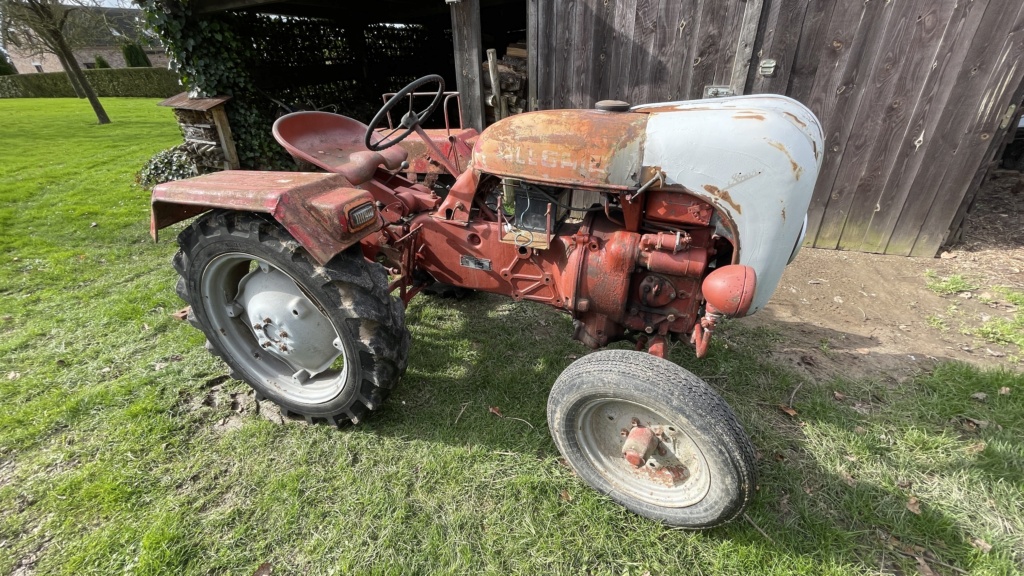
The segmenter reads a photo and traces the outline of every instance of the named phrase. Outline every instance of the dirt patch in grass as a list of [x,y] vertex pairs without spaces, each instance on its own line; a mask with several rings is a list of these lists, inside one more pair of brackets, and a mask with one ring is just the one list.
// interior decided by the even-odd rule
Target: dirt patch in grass
[[[771,328],[781,336],[769,349],[772,356],[814,378],[868,378],[898,382],[934,367],[938,361],[957,360],[988,368],[1001,367],[1019,371],[1024,352],[1016,345],[995,343],[983,337],[985,323],[1000,320],[1012,321],[1018,309],[997,287],[1024,290],[1024,176],[1010,171],[987,183],[978,197],[961,241],[937,258],[912,258],[804,248],[794,263],[788,267],[772,300],[761,312],[740,322],[747,326]],[[944,294],[935,284],[958,287],[961,280],[971,289]]]

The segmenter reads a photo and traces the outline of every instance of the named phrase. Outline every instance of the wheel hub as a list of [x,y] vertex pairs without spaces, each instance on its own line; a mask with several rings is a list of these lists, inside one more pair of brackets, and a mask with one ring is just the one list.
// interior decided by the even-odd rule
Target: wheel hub
[[298,380],[303,381],[329,368],[341,353],[341,342],[327,319],[299,289],[293,280],[277,269],[260,262],[259,267],[248,273],[239,284],[239,291],[236,303],[243,311],[260,347],[284,361],[297,371],[294,377]]

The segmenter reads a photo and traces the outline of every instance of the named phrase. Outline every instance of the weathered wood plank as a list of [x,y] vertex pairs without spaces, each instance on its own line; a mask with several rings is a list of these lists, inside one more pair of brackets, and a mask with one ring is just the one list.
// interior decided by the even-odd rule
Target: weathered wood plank
[[[1015,5],[1013,14],[1007,13],[1005,0],[992,0],[986,6],[976,33],[962,40],[969,46],[960,59],[950,59],[950,71],[940,80],[951,85],[951,90],[944,102],[939,102],[934,114],[938,117],[932,132],[923,131],[915,140],[921,143],[921,158],[919,170],[909,178],[906,202],[895,223],[885,249],[886,253],[905,255],[912,254],[921,235],[926,233],[928,238],[938,237],[937,244],[946,233],[953,215],[935,231],[926,231],[922,229],[938,203],[953,202],[951,209],[955,214],[965,191],[948,191],[947,174],[968,170],[971,177],[978,166],[966,167],[965,163],[974,156],[976,163],[980,155],[971,152],[978,144],[965,139],[975,131],[979,118],[978,107],[998,70],[997,57],[1012,47],[1012,37],[1009,32],[1021,8]],[[1000,39],[994,47],[992,42],[994,38]]]
[[700,21],[703,5],[703,0],[682,0],[675,33],[678,37],[675,41],[679,48],[678,56],[674,56],[676,64],[670,67],[672,71],[668,80],[670,88],[670,100],[684,100],[691,99],[691,82],[693,71],[693,64],[696,60],[697,46],[699,35]]
[[949,229],[949,235],[942,244],[946,244],[958,241],[963,230],[966,217],[972,210],[981,186],[990,179],[994,171],[999,168],[1006,146],[1013,142],[1022,114],[1020,103],[1024,101],[1024,77],[1019,86],[1009,101],[1012,105],[1016,106],[1016,110],[1010,114],[1010,119],[1004,128],[1002,119],[1000,121],[989,157],[976,174],[970,185],[966,196]]
[[735,94],[743,94],[748,93],[748,75],[751,69],[755,46],[758,34],[758,29],[762,19],[764,5],[763,0],[746,0],[743,16],[739,29],[731,78],[729,85]]
[[719,29],[719,55],[717,59],[714,80],[714,84],[727,86],[731,84],[739,35],[745,9],[747,4],[751,0],[726,2],[726,11]]
[[759,56],[753,65],[756,71],[761,60],[772,59],[777,63],[773,76],[767,77],[755,72],[751,91],[755,93],[783,93],[787,90],[799,42],[803,32],[805,19],[810,0],[775,0],[772,4],[780,6],[776,19],[771,22],[771,28],[766,31],[763,42],[759,47]]
[[484,113],[482,71],[482,64],[483,53],[481,45],[479,0],[465,0],[456,4],[450,5],[452,24],[457,88],[460,93],[464,120],[467,126],[482,130],[484,126]]
[[840,198],[844,190],[835,181],[849,137],[854,130],[853,118],[859,106],[863,90],[857,89],[866,75],[866,67],[877,47],[875,42],[882,27],[878,25],[890,12],[885,4],[878,2],[843,2],[837,6],[833,14],[828,36],[830,49],[822,53],[818,69],[824,72],[816,76],[808,104],[822,122],[825,139],[824,160],[808,212],[807,238],[817,247],[817,238],[821,231],[821,224],[829,203]]
[[539,109],[538,96],[539,73],[538,69],[539,39],[539,0],[527,0],[527,91],[528,97],[527,110],[532,111]]
[[605,99],[611,99],[610,88],[614,80],[610,75],[613,72],[610,67],[610,56],[615,38],[612,25],[614,12],[612,2],[601,2],[597,3],[589,2],[587,4],[590,8],[590,25],[592,29],[592,48],[589,61],[591,66],[590,79],[590,103]]
[[656,22],[659,4],[658,0],[637,0],[634,20],[633,39],[630,58],[630,72],[627,78],[629,89],[627,101],[633,104],[649,103],[650,87],[652,83],[661,81],[662,71],[656,69],[653,56],[657,34]]
[[613,17],[611,21],[613,38],[609,69],[607,76],[606,92],[613,99],[629,101],[629,89],[628,80],[630,73],[634,29],[637,0],[615,0]]
[[870,221],[888,192],[886,184],[892,164],[905,139],[910,117],[932,63],[934,54],[953,6],[949,4],[918,0],[914,2],[904,2],[895,6],[882,40],[883,50],[879,52],[866,87],[869,91],[855,121],[861,127],[859,136],[863,146],[848,146],[847,150],[863,149],[863,155],[851,154],[843,162],[837,180],[854,183],[854,189],[835,207],[846,214],[837,241],[838,248],[860,250]]
[[916,256],[934,257],[949,232],[950,224],[964,201],[979,166],[984,166],[991,158],[994,137],[1000,120],[1024,76],[1024,6],[1022,6],[1002,50],[990,54],[999,56],[995,63],[978,107],[969,107],[967,116],[972,119],[967,131],[962,134],[957,151],[958,161],[949,163],[946,174],[936,192],[932,207],[923,222],[910,254]]
[[[963,2],[953,8],[941,3],[921,5],[921,19],[916,24],[923,32],[935,22],[941,26],[929,34],[933,40],[914,48],[917,61],[908,67],[901,81],[903,90],[910,90],[912,95],[900,100],[901,107],[910,111],[905,120],[881,133],[886,142],[872,161],[876,164],[885,162],[880,171],[885,180],[875,184],[874,201],[865,200],[855,207],[840,243],[841,247],[871,252],[884,252],[895,223],[907,199],[911,183],[926,159],[918,141],[924,133],[933,133],[939,116],[937,112],[945,102],[953,88],[953,79],[947,74],[950,65],[959,70],[959,64],[950,62],[951,55],[958,54],[962,58],[984,12],[984,6],[974,2]],[[939,12],[945,8],[952,8],[952,12]]]
[[652,56],[657,75],[651,84],[648,98],[650,102],[664,102],[676,99],[673,94],[673,86],[676,81],[678,71],[684,67],[679,64],[685,60],[685,47],[678,33],[679,16],[684,2],[679,0],[661,0],[655,23],[656,31]]
[[578,80],[574,75],[573,63],[574,51],[574,34],[577,12],[577,3],[585,0],[569,0],[556,2],[556,13],[555,21],[557,27],[552,31],[556,33],[557,42],[555,52],[550,56],[554,61],[554,85],[553,108],[573,108],[573,92]]
[[555,25],[557,1],[553,0],[538,0],[537,69],[537,103],[538,109],[550,109],[554,106],[555,72],[553,63],[557,59]]
[[[705,0],[703,3],[696,47],[693,60],[693,68],[690,82],[689,95],[691,99],[703,98],[704,86],[715,84],[716,75],[723,59],[727,56],[723,43],[722,32],[725,26],[728,13],[728,3],[714,0]],[[730,39],[728,43],[733,43],[735,39]]]

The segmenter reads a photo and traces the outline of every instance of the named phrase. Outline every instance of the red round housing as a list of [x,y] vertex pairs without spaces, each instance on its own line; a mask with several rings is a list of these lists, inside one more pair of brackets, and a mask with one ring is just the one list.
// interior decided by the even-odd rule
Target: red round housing
[[702,284],[703,295],[712,311],[731,317],[741,317],[746,315],[749,310],[754,296],[756,285],[756,272],[752,267],[744,265],[726,265],[715,270],[706,277]]

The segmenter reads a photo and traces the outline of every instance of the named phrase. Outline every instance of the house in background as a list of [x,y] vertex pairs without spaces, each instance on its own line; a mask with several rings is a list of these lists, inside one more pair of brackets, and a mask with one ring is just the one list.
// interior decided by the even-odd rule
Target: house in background
[[[156,39],[149,36],[143,31],[141,10],[125,8],[88,7],[77,9],[87,14],[79,19],[95,24],[89,26],[89,32],[83,34],[84,38],[75,44],[74,53],[78,62],[83,69],[90,69],[95,67],[97,55],[101,56],[113,69],[126,67],[121,47],[125,42],[138,41],[143,48],[154,67],[167,67],[168,59],[162,47]],[[61,72],[63,69],[57,56],[50,52],[37,50],[31,47],[8,44],[5,48],[19,74],[51,72]]]

